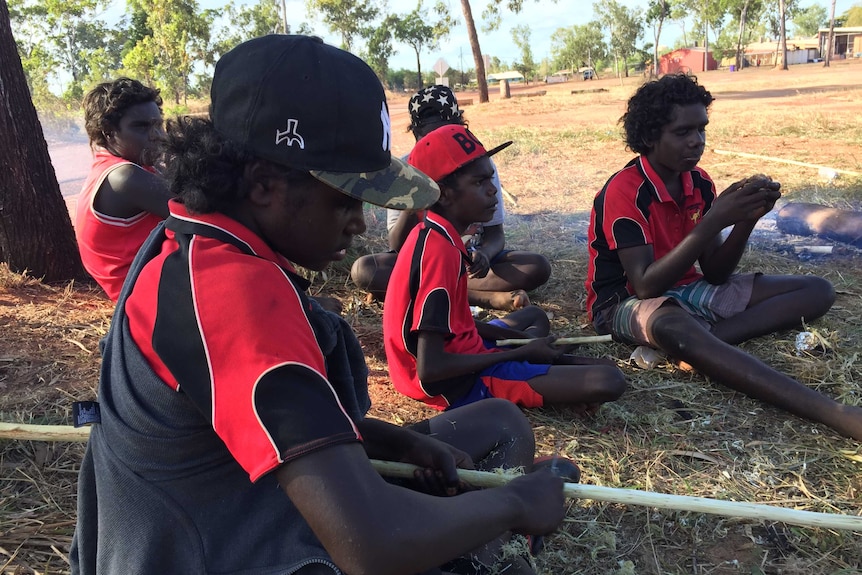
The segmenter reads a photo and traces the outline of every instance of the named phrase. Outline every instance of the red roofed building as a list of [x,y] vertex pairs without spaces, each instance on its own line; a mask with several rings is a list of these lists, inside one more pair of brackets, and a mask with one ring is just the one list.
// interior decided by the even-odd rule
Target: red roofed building
[[[661,74],[665,74],[682,72],[687,73],[695,73],[704,71],[704,48],[700,47],[693,47],[691,48],[683,48],[675,50],[660,57],[659,70]],[[707,54],[707,70],[715,70],[719,67],[710,50]]]

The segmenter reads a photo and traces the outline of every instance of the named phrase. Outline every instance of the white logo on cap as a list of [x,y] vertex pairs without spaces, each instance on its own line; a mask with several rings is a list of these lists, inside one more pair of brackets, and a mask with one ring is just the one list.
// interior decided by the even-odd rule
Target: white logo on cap
[[384,101],[381,108],[381,120],[383,128],[383,134],[382,149],[388,152],[391,148],[391,121]]
[[288,146],[292,147],[293,143],[297,143],[300,149],[304,149],[304,139],[297,131],[298,120],[294,119],[288,119],[287,124],[287,129],[283,131],[276,129],[276,133],[275,144],[278,145],[284,142],[286,142]]

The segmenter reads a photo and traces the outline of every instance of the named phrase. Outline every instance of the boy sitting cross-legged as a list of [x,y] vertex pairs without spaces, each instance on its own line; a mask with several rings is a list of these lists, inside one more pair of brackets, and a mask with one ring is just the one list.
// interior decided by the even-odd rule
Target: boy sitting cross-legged
[[494,213],[497,192],[492,182],[494,170],[488,157],[508,146],[511,141],[488,151],[464,125],[446,125],[419,139],[407,162],[435,180],[441,189],[440,199],[425,212],[424,219],[410,233],[393,269],[384,310],[384,337],[391,378],[398,391],[438,409],[450,409],[489,397],[505,398],[527,408],[550,404],[571,404],[582,410],[594,410],[600,403],[616,400],[627,387],[622,373],[607,361],[574,357],[553,346],[551,337],[542,337],[515,349],[496,348],[494,340],[529,336],[520,330],[522,314],[535,314],[536,306],[528,306],[492,323],[476,322],[471,314],[467,297],[467,269],[471,262],[460,235],[474,222],[488,221]]
[[[640,155],[611,177],[594,201],[589,231],[588,308],[598,333],[611,333],[618,340],[660,349],[676,360],[686,362],[708,378],[797,415],[827,425],[843,435],[862,440],[862,409],[839,403],[777,371],[736,347],[741,342],[822,317],[836,299],[832,284],[817,276],[733,274],[758,220],[770,211],[780,196],[779,184],[760,174],[735,183],[718,195],[710,177],[697,165],[704,150],[708,108],[714,97],[692,77],[681,74],[666,76],[642,85],[630,99],[623,120],[627,147]],[[730,226],[726,239],[720,232]]]

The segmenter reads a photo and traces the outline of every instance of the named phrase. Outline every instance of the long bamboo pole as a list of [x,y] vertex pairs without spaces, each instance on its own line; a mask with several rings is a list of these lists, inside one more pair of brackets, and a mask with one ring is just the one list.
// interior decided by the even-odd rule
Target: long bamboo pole
[[[754,503],[724,501],[706,498],[665,494],[635,490],[569,483],[565,483],[564,492],[568,497],[677,510],[782,522],[810,527],[819,527],[862,532],[862,516],[855,516],[795,510]],[[0,422],[0,439],[86,442],[89,436],[89,427],[76,428],[68,426],[20,424]],[[475,487],[496,487],[504,485],[518,475],[464,470],[458,470],[459,477]],[[393,477],[411,478],[416,467],[410,464],[371,460],[372,466],[382,475]]]
[[[598,336],[586,336],[559,338],[554,341],[552,345],[566,345],[590,343],[612,342],[612,335],[600,335]],[[497,347],[510,346],[525,345],[534,340],[526,338],[524,339],[502,339],[495,342]]]
[[854,171],[835,168],[793,160],[775,157],[735,151],[722,150],[713,148],[713,152],[720,155],[733,155],[747,158],[764,160],[800,166],[807,167],[837,174],[843,174],[856,177],[862,176],[862,173]]
[[[564,483],[564,492],[567,497],[677,510],[782,522],[810,527],[818,527],[857,531],[862,532],[862,517],[787,509],[768,505],[745,502],[724,501],[706,498],[665,494],[635,490],[571,483]],[[464,470],[458,470],[459,477],[469,484],[478,487],[496,487],[504,485],[518,475]],[[372,465],[381,475],[406,478],[412,477],[415,467],[409,464],[372,460]]]

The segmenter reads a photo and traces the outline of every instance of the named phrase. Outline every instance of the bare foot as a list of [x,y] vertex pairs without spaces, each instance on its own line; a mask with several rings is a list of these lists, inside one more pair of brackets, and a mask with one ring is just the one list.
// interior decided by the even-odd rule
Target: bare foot
[[470,290],[469,295],[470,304],[481,307],[506,311],[514,311],[530,305],[530,300],[528,295],[525,290],[519,289],[518,290],[494,292],[490,291],[486,291]]

